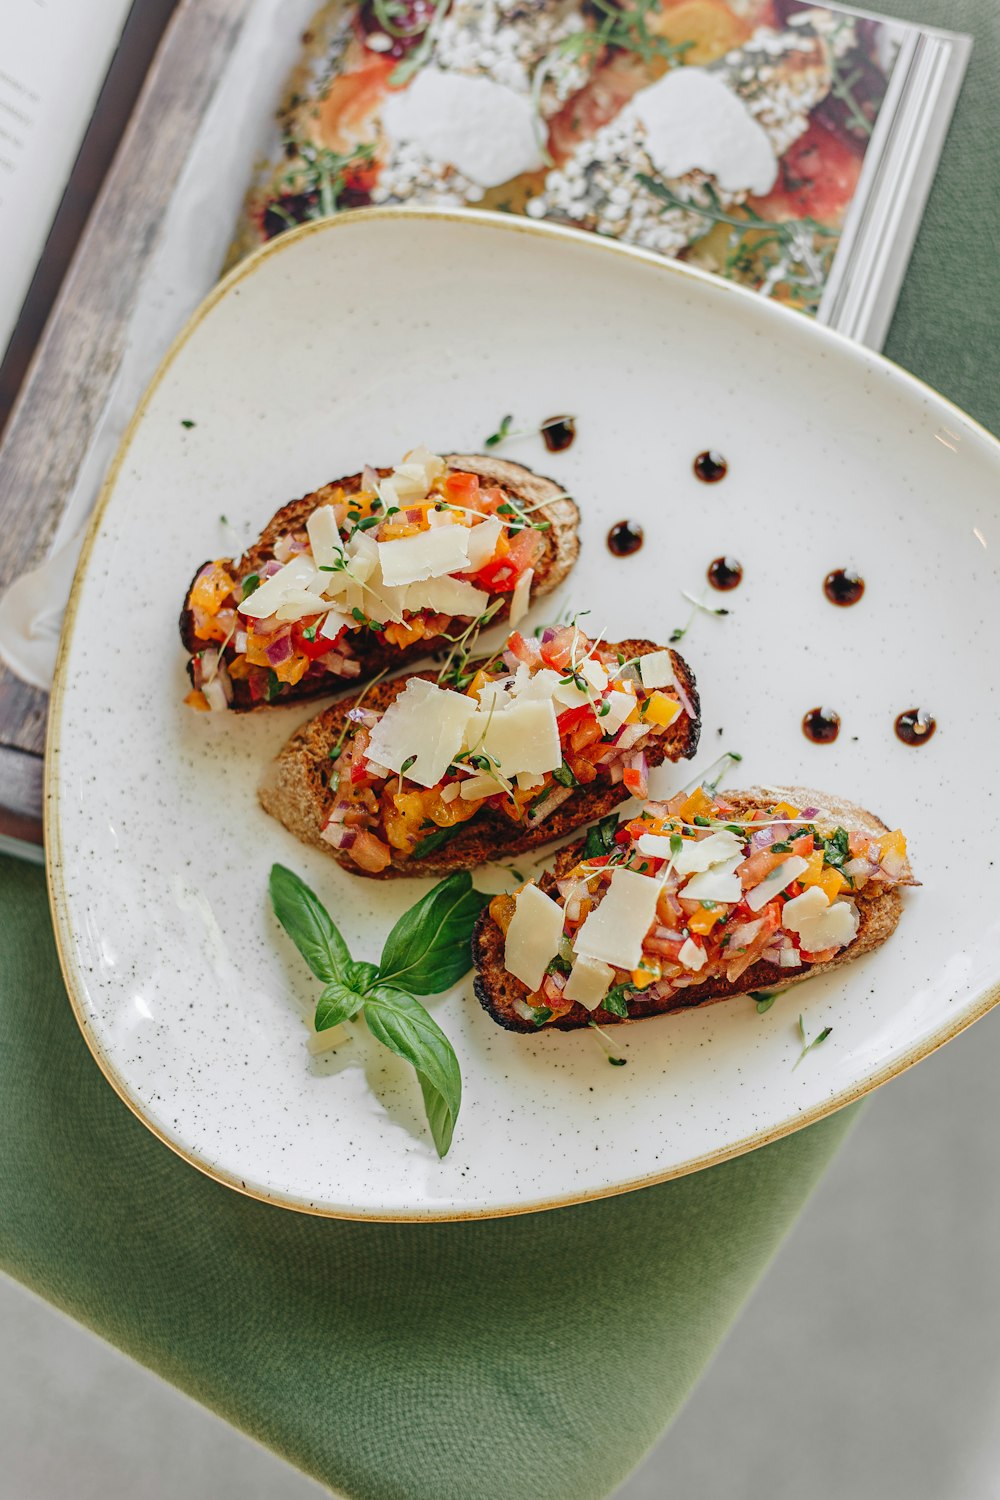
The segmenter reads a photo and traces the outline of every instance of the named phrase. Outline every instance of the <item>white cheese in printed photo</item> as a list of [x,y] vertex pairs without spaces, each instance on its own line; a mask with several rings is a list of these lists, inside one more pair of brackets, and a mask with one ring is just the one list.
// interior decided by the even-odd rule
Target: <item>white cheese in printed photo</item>
[[776,156],[768,136],[740,98],[715,74],[691,65],[666,72],[663,77],[635,95],[631,106],[645,129],[646,148],[653,163],[666,179],[679,179],[696,169],[713,176],[723,191],[730,193],[751,192],[762,196],[772,189],[779,170]]
[[532,991],[537,991],[542,984],[548,964],[557,953],[563,930],[564,912],[560,906],[533,884],[528,884],[518,892],[515,898],[515,910],[506,933],[504,962],[507,969]]
[[429,159],[452,165],[472,182],[484,188],[496,187],[525,172],[536,170],[544,165],[538,139],[530,99],[491,79],[446,72],[431,64],[422,69],[407,89],[390,91],[382,107],[382,125],[391,143],[408,142],[418,146]]
[[373,729],[369,747],[369,758],[396,773],[402,773],[404,764],[414,758],[405,773],[409,779],[427,788],[434,786],[442,779],[455,755],[459,752],[466,727],[475,710],[475,704],[468,696],[443,689],[423,678],[410,678],[405,688],[387,708]]
[[589,913],[575,939],[574,948],[576,954],[598,959],[621,968],[632,970],[637,967],[642,956],[643,942],[655,918],[661,883],[656,879],[624,869],[616,869],[601,902]]
[[411,536],[377,543],[379,561],[384,582],[393,586],[413,583],[467,569],[468,563],[469,527],[454,525],[424,531]]

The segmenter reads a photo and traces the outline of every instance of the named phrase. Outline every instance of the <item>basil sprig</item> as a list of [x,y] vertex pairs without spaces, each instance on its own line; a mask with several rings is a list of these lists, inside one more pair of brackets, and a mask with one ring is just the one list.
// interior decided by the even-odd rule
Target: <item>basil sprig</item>
[[473,890],[469,872],[456,872],[439,883],[400,918],[387,937],[379,964],[354,961],[338,928],[313,891],[294,872],[276,863],[271,870],[269,885],[275,915],[323,986],[315,1014],[315,1030],[321,1031],[363,1014],[372,1036],[414,1067],[422,1091],[429,1127],[440,1157],[450,1149],[461,1101],[461,1074],[451,1042],[415,995],[437,994],[453,986],[471,968],[471,932],[487,897]]

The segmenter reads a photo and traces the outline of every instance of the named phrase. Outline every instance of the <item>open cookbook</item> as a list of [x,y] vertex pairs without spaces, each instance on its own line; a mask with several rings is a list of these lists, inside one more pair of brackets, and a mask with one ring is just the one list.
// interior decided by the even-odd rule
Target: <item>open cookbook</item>
[[193,133],[185,131],[186,164],[147,237],[150,248],[111,393],[93,405],[90,439],[74,461],[75,483],[68,496],[0,484],[0,513],[47,505],[57,510],[51,566],[30,549],[6,562],[0,599],[0,840],[39,816],[45,707],[61,611],[84,524],[127,420],[178,327],[226,267],[300,223],[360,207],[417,204],[493,210],[580,228],[695,265],[777,300],[876,348],[884,339],[968,59],[970,39],[837,6],[778,0],[377,0],[327,4],[310,17],[310,0],[251,0],[238,39]]

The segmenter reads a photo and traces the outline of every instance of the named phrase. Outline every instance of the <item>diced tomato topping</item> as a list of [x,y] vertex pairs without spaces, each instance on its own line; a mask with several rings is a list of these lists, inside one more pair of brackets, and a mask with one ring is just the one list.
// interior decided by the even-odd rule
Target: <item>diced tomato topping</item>
[[304,655],[311,661],[315,661],[334,648],[346,633],[346,626],[332,639],[321,634],[318,627],[323,617],[319,615],[292,622],[291,637],[294,650]]
[[813,837],[812,833],[806,833],[793,840],[790,845],[792,853],[799,857],[808,859],[813,854]]
[[443,479],[440,487],[446,499],[455,504],[470,504],[475,500],[479,492],[480,480],[478,475],[461,471],[455,471],[447,474]]
[[490,592],[499,593],[512,591],[525,571],[534,564],[544,546],[539,533],[526,527],[511,538],[509,551],[503,555],[492,559],[472,576],[474,581]]
[[758,884],[788,856],[774,852],[768,848],[758,850],[747,858],[738,868],[737,872],[741,878],[743,889],[748,890]]
[[589,702],[564,711],[557,718],[557,727],[560,737],[567,734],[593,712]]
[[508,639],[506,649],[519,661],[531,666],[535,659],[532,647],[518,631],[513,631]]
[[623,783],[632,795],[643,795],[646,787],[646,779],[639,769],[631,767],[626,767],[623,773]]

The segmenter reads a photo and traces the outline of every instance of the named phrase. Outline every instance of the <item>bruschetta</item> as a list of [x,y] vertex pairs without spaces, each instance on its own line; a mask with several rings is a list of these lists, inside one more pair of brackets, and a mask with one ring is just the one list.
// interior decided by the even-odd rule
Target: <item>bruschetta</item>
[[495,1021],[511,1031],[605,1026],[699,1006],[761,989],[773,990],[849,961],[881,945],[894,931],[902,910],[900,888],[914,882],[903,835],[858,806],[807,788],[762,788],[714,794],[700,787],[663,803],[647,803],[640,815],[619,824],[614,816],[589,830],[586,838],[559,853],[553,872],[509,895],[496,896],[484,910],[473,938],[476,996]]
[[243,557],[203,563],[189,587],[180,617],[180,636],[189,655],[190,704],[199,709],[244,710],[331,694],[435,651],[479,617],[516,624],[534,600],[563,581],[578,555],[578,509],[555,482],[515,463],[481,455],[434,455],[421,447],[393,469],[368,469],[334,482],[281,508]]
[[441,874],[520,853],[568,834],[634,795],[646,797],[649,766],[694,755],[700,728],[698,692],[689,666],[679,654],[644,639],[602,644],[572,625],[545,629],[538,640],[513,631],[497,657],[477,664],[453,657],[441,670],[379,683],[361,698],[333,705],[297,731],[282,750],[259,791],[263,806],[302,840],[332,853],[346,870],[372,876]]

